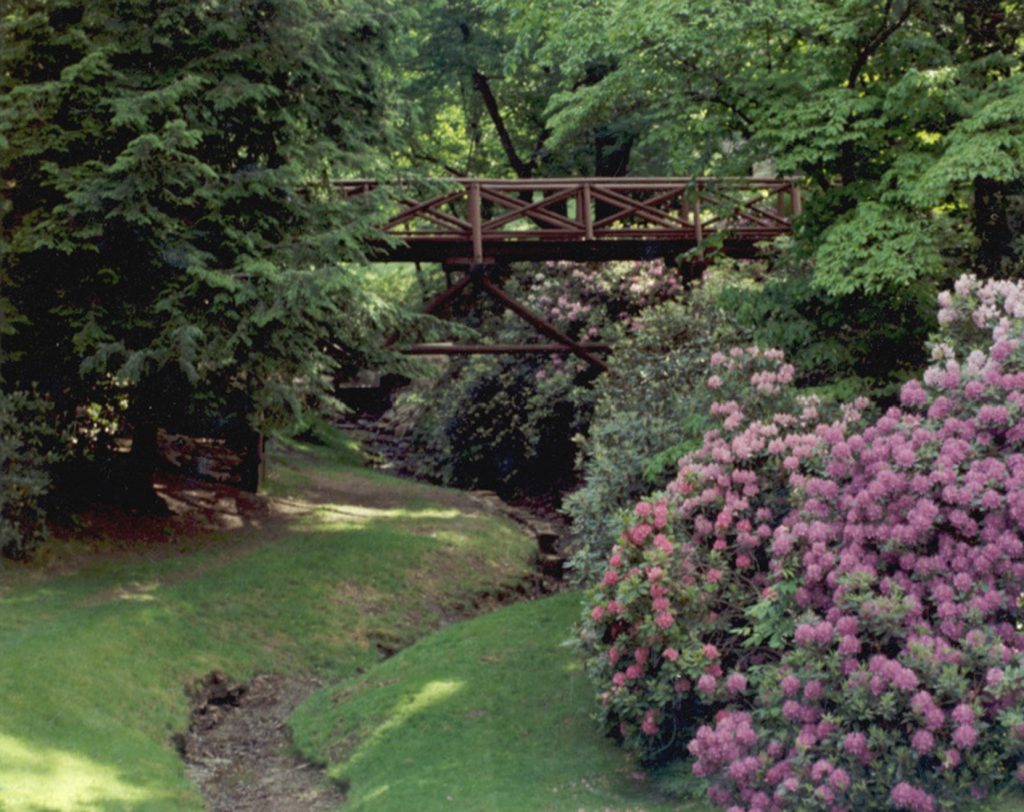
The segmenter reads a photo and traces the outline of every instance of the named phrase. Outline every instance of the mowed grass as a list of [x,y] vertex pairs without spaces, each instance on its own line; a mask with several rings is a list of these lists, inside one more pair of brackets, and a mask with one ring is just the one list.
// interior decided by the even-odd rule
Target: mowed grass
[[246,518],[238,529],[131,543],[132,519],[126,516],[117,541],[96,536],[63,543],[45,566],[0,569],[0,803],[2,810],[198,810],[204,807],[169,739],[186,726],[189,709],[184,687],[215,668],[241,681],[258,672],[307,672],[338,680],[378,663],[382,654],[418,639],[482,591],[512,586],[530,574],[534,543],[506,521],[479,512],[461,495],[388,477],[356,467],[352,450],[340,445],[327,451],[301,447],[273,460],[271,492],[284,515]]
[[692,799],[702,791],[692,784],[690,796],[671,798],[659,791],[656,780],[630,761],[612,741],[600,735],[592,718],[593,690],[566,641],[579,614],[580,599],[577,593],[564,593],[554,597],[508,607],[433,634],[366,673],[314,694],[294,714],[292,722],[296,743],[307,758],[328,765],[328,775],[348,787],[347,811],[358,812],[452,811],[521,812],[596,810],[698,811],[709,807]]

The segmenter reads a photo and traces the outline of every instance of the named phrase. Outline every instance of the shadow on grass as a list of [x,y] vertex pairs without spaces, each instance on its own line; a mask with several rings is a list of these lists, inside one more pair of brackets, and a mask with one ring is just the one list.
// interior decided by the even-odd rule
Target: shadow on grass
[[416,489],[403,507],[376,507],[345,500],[339,491],[333,504],[306,503],[284,523],[256,528],[249,526],[164,541],[154,549],[145,539],[122,550],[115,543],[72,559],[72,566],[14,572],[0,595],[0,689],[6,703],[0,722],[0,808],[7,810],[196,810],[203,804],[184,778],[180,760],[168,743],[170,734],[185,727],[189,708],[182,686],[217,667],[243,681],[256,672],[314,672],[337,679],[360,672],[423,635],[472,603],[473,595],[530,576],[534,543],[503,521],[430,502]]

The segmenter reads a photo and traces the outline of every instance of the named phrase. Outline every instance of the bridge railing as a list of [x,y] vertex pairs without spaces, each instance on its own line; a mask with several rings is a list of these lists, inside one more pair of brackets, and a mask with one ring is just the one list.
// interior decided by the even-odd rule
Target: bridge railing
[[[581,178],[502,180],[457,178],[435,181],[432,188],[421,183],[389,183],[391,211],[382,231],[411,245],[436,242],[460,242],[472,245],[472,260],[482,262],[489,244],[525,241],[575,242],[579,241],[668,240],[700,244],[716,235],[753,243],[790,233],[793,218],[801,212],[801,187],[798,179],[677,177],[673,178]],[[339,181],[338,186],[349,195],[362,195],[382,185],[372,180]]]

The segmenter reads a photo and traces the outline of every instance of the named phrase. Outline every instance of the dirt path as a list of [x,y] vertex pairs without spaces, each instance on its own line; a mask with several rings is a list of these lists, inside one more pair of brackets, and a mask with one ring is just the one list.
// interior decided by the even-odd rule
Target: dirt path
[[312,678],[280,675],[257,675],[246,685],[233,684],[215,671],[193,693],[194,708],[189,730],[174,741],[186,764],[187,775],[200,789],[212,812],[324,812],[337,809],[344,803],[345,795],[339,786],[328,781],[321,769],[295,757],[286,721],[294,708],[322,684]]

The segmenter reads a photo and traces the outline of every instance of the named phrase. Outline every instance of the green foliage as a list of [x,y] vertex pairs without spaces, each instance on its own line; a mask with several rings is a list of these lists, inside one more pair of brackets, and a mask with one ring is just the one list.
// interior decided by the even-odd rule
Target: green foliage
[[865,202],[839,220],[827,231],[817,252],[815,282],[834,296],[841,297],[859,293],[865,296],[878,296],[909,287],[921,279],[941,278],[944,263],[934,236],[925,223],[903,211],[872,202]]
[[[593,408],[595,371],[579,358],[569,353],[551,356],[479,356],[452,362],[426,392],[414,389],[404,395],[396,411],[414,415],[413,457],[421,472],[451,485],[495,489],[506,495],[564,490],[575,481],[573,436],[586,433]],[[579,340],[602,340],[635,332],[648,307],[682,294],[677,276],[659,261],[586,265],[563,262],[514,270],[505,286],[527,306],[569,336]],[[483,309],[471,315],[485,333],[500,342],[525,343],[538,340],[534,329],[509,312],[497,314]]]
[[51,426],[52,411],[44,401],[27,393],[0,389],[0,554],[17,559],[28,558],[43,539],[45,514],[41,502],[51,485],[47,469],[53,458],[59,435]]
[[396,43],[394,81],[402,101],[396,116],[402,135],[396,150],[400,161],[426,174],[519,176],[622,175],[629,169],[632,148],[644,123],[609,105],[593,111],[586,126],[571,138],[553,139],[553,110],[560,95],[573,86],[582,92],[608,73],[615,61],[603,43],[591,41],[586,68],[579,75],[579,65],[550,50],[551,41],[567,19],[585,20],[576,8],[554,3],[495,2],[491,0],[430,0],[416,4],[409,23]]
[[749,335],[718,302],[713,288],[692,290],[685,301],[667,303],[643,312],[642,330],[618,344],[609,362],[610,370],[594,383],[595,412],[587,436],[579,439],[581,486],[564,500],[563,507],[572,520],[574,553],[571,564],[577,582],[590,582],[622,529],[622,514],[642,494],[663,486],[675,476],[678,458],[698,444],[711,423],[709,408],[714,395],[703,385],[711,352],[748,341]]
[[301,0],[228,0],[205,4],[56,1],[44,5],[20,0],[7,4],[0,26],[0,173],[3,204],[0,226],[0,276],[9,305],[18,316],[5,337],[4,376],[21,386],[36,382],[66,421],[91,403],[136,421],[176,422],[194,413],[230,413],[270,426],[285,424],[328,393],[331,373],[389,359],[376,349],[395,321],[389,306],[363,291],[353,261],[373,229],[373,205],[339,198],[327,181],[371,169],[372,145],[385,139],[384,99],[377,76],[394,19],[390,6]]
[[1024,176],[1024,77],[1016,73],[1005,81],[993,84],[977,101],[977,110],[973,115],[958,122],[945,138],[946,148],[941,157],[923,172],[916,190],[919,201],[925,205],[940,203],[955,194],[956,190],[980,177],[1005,182],[1020,181]]
[[799,371],[801,386],[844,401],[864,394],[883,402],[894,397],[899,384],[922,367],[926,361],[925,340],[934,326],[934,286],[929,280],[909,280],[902,289],[887,285],[884,295],[868,296],[855,291],[839,296],[821,289],[807,263],[792,261],[779,264],[771,275],[759,282],[727,287],[720,293],[722,304],[752,334],[757,344],[782,348]]
[[558,76],[528,62],[519,62],[513,70],[507,67],[517,40],[508,31],[509,15],[475,0],[433,0],[416,5],[408,26],[396,47],[398,61],[395,80],[402,100],[399,151],[405,161],[428,172],[452,175],[509,174],[527,176],[539,168],[545,132],[543,111],[550,88]]
[[591,404],[589,389],[578,389],[575,375],[538,378],[539,360],[517,356],[479,356],[469,360],[455,361],[426,392],[414,390],[402,396],[397,409],[416,411],[412,436],[413,462],[422,474],[453,486],[493,489],[504,495],[539,494],[569,486],[573,480],[573,436],[586,430]]
[[[818,283],[833,294],[888,295],[908,277],[933,280],[946,269],[936,258],[967,246],[987,259],[1016,251],[1006,220],[1020,191],[1020,48],[1024,11],[1016,3],[880,3],[852,0],[829,4],[757,2],[725,4],[702,0],[681,5],[663,0],[600,0],[566,11],[543,2],[521,16],[548,25],[535,53],[542,64],[558,64],[564,78],[547,109],[553,147],[580,141],[599,121],[627,121],[635,134],[632,159],[648,174],[706,174],[778,171],[805,175],[814,206],[830,216],[804,218],[800,241],[823,264]],[[975,194],[979,178],[1001,185],[994,199]],[[495,4],[509,12],[520,4],[509,0]],[[945,240],[949,231],[959,234],[957,247]]]

